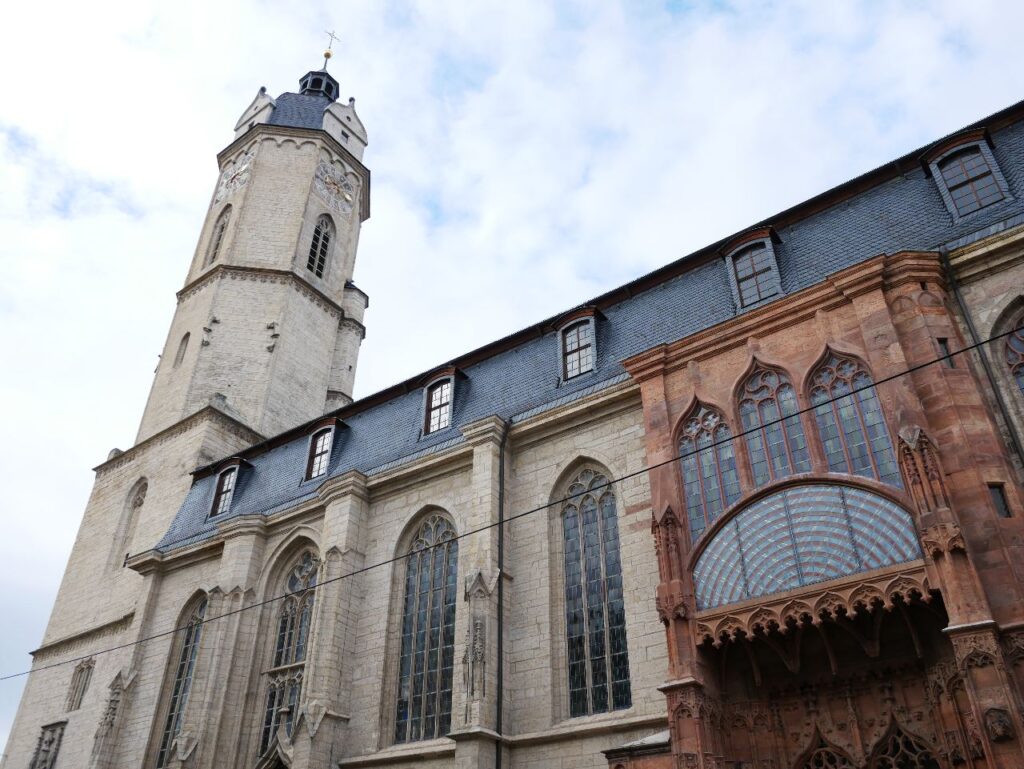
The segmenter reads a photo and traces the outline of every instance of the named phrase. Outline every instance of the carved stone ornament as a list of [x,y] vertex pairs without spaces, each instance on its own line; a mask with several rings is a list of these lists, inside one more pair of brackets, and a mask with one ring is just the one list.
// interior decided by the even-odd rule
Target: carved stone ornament
[[994,631],[983,631],[977,633],[951,636],[958,667],[962,670],[985,667],[996,664],[999,655],[999,651]]
[[351,213],[355,200],[356,191],[354,186],[343,171],[321,160],[316,170],[314,180],[314,188],[318,196],[324,200],[330,208],[339,213],[346,214]]
[[919,427],[914,427],[901,430],[898,442],[898,452],[899,462],[910,485],[909,490],[919,513],[931,512],[949,507],[949,499],[944,479],[944,475],[933,443]]
[[774,631],[786,633],[790,627],[808,622],[817,626],[827,620],[836,620],[842,617],[852,617],[861,611],[870,612],[879,607],[892,610],[897,600],[907,603],[913,600],[931,601],[931,588],[923,565],[912,566],[900,565],[866,579],[861,575],[855,575],[844,584],[831,586],[826,590],[819,590],[800,599],[785,598],[774,600],[770,597],[696,613],[698,642],[709,641],[716,646],[739,638]]
[[486,697],[486,659],[487,655],[486,636],[486,618],[481,615],[475,615],[472,619],[467,630],[467,639],[462,662],[466,709],[465,718],[466,723],[471,723],[473,706]]
[[962,531],[957,523],[941,523],[924,530],[921,535],[922,546],[934,559],[956,551],[966,552],[966,547]]
[[320,701],[314,699],[308,703],[303,714],[309,736],[314,738],[327,711],[327,707]]
[[1009,740],[1014,737],[1014,731],[1011,717],[1007,710],[999,708],[991,708],[986,711],[984,716],[985,722],[985,728],[989,737],[993,742],[997,742]]

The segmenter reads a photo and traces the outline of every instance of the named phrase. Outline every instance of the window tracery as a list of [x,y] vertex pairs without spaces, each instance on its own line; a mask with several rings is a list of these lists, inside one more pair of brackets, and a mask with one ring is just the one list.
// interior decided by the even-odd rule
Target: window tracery
[[872,752],[872,756],[868,764],[869,769],[938,769],[938,765],[930,751],[922,741],[895,726],[878,744]]
[[833,472],[853,474],[871,478],[898,487],[902,485],[891,441],[871,375],[863,364],[854,358],[830,351],[825,359],[816,369],[811,378],[810,397],[829,470]]
[[696,541],[724,510],[740,498],[740,488],[731,433],[719,411],[698,402],[684,422],[680,442],[681,467],[691,540]]
[[323,215],[317,220],[309,250],[307,262],[307,270],[314,273],[318,277],[323,277],[326,265],[327,258],[334,233],[334,226],[329,216]]
[[458,543],[453,526],[444,516],[434,514],[421,524],[407,553],[403,593],[403,606],[394,741],[398,743],[431,739],[446,735],[450,729],[451,715],[457,582]]
[[177,640],[177,661],[173,669],[173,679],[167,709],[167,714],[159,745],[156,762],[156,769],[162,769],[168,765],[173,743],[180,731],[198,656],[201,638],[203,622],[208,601],[203,597],[191,610]]
[[809,472],[811,468],[809,452],[800,420],[796,392],[790,380],[784,373],[758,365],[744,382],[739,401],[739,412],[755,487],[797,473]]
[[[262,756],[270,746],[284,716],[286,730],[290,735],[301,693],[320,560],[309,549],[299,556],[290,572],[286,584],[287,595],[282,601],[278,615],[273,655],[270,668],[263,673],[267,678],[267,689],[259,751]],[[287,707],[288,711],[286,717],[281,710]]]
[[569,716],[574,717],[631,707],[631,692],[618,529],[616,498],[606,476],[591,469],[584,469],[568,487],[568,500],[561,510],[564,551],[566,637],[568,664]]
[[1024,394],[1024,317],[1017,319],[1014,331],[1006,337],[1005,352],[1005,361],[1022,394]]

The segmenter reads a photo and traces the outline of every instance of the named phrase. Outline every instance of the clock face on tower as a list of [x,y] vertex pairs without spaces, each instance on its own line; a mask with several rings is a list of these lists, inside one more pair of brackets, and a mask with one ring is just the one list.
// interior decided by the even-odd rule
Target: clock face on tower
[[325,162],[321,161],[317,168],[314,180],[314,186],[317,193],[332,209],[344,214],[351,213],[355,198],[355,189],[344,173]]
[[222,172],[215,197],[215,202],[219,202],[246,184],[250,176],[253,157],[252,153],[245,153],[238,158]]

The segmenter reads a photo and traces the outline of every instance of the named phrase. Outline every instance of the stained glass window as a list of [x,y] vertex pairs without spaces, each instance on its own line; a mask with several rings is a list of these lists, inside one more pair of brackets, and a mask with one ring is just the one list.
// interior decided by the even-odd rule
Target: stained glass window
[[231,207],[229,204],[220,214],[215,224],[209,247],[206,263],[206,265],[213,264],[217,259],[223,242],[230,217]]
[[781,490],[760,499],[740,511],[721,528],[702,551],[693,572],[698,609],[706,609],[791,590],[827,580],[914,560],[923,557],[911,515],[890,500],[862,489],[839,485],[807,484]]
[[810,458],[798,411],[796,393],[789,379],[784,373],[758,366],[744,383],[739,402],[739,410],[754,481],[757,486],[797,473],[810,472]]
[[430,386],[427,395],[427,415],[425,429],[425,433],[431,433],[449,426],[451,421],[451,411],[452,379],[445,379]]
[[214,502],[211,511],[211,516],[215,516],[225,514],[230,511],[231,503],[237,475],[237,468],[232,467],[222,472],[218,479],[214,498]]
[[323,277],[330,246],[334,231],[333,225],[329,217],[325,215],[320,217],[316,223],[313,236],[310,245],[307,262],[307,270],[311,271],[318,277]]
[[680,440],[681,469],[683,474],[684,492],[692,541],[696,541],[708,526],[714,522],[725,508],[737,501],[740,496],[740,488],[730,430],[717,410],[698,403],[685,420]]
[[205,597],[198,601],[189,613],[184,627],[176,634],[177,657],[167,714],[159,745],[156,763],[156,769],[162,769],[169,764],[172,745],[182,726],[182,721],[189,694],[199,650],[203,621],[207,605]]
[[307,648],[320,560],[310,551],[304,551],[290,571],[286,585],[287,596],[282,600],[275,629],[274,651],[270,668],[265,672],[267,692],[262,726],[259,753],[264,754],[270,746],[281,722],[283,708],[288,707],[288,712],[285,721],[286,730],[290,734],[297,712],[302,686]]
[[1006,362],[1020,390],[1024,395],[1024,317],[1017,319],[1015,330],[1006,338],[1005,355]]
[[589,469],[582,471],[568,488],[567,501],[562,510],[565,577],[565,600],[569,697],[569,716],[573,717],[631,707],[631,693],[618,530],[616,498],[606,476]]
[[944,182],[958,214],[963,216],[1003,199],[1004,195],[979,147],[973,146],[958,152],[942,160],[938,165]]
[[457,577],[458,543],[453,525],[441,515],[431,515],[419,528],[405,560],[404,591],[394,740],[397,744],[445,736],[450,731],[451,717]]
[[312,439],[310,445],[309,459],[307,465],[307,479],[315,478],[326,473],[331,453],[333,430],[329,428],[315,434]]
[[777,293],[777,282],[774,276],[774,261],[765,244],[757,243],[737,253],[732,259],[734,273],[742,307],[746,307]]
[[562,331],[564,360],[563,373],[566,380],[594,370],[594,361],[592,337],[592,325],[590,321],[582,321]]
[[864,365],[851,357],[843,356],[830,351],[828,357],[818,367],[812,377],[810,395],[821,439],[830,471],[870,477],[898,487],[902,485],[889,434],[871,376]]

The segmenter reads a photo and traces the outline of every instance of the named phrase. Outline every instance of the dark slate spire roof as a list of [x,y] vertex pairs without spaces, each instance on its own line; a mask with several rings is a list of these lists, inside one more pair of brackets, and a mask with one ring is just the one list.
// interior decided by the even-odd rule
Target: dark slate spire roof
[[[354,469],[371,476],[420,456],[463,443],[460,427],[493,414],[515,422],[628,380],[621,361],[656,345],[684,338],[738,315],[719,250],[722,240],[592,301],[605,316],[597,322],[597,358],[595,371],[561,383],[558,331],[549,320],[454,360],[466,377],[457,381],[451,427],[423,436],[421,376],[336,411],[345,424],[335,443],[327,476],[303,482],[309,433],[301,427],[243,453],[250,465],[239,476],[229,514],[208,519],[217,478],[208,468],[196,473],[196,481],[157,549],[165,552],[209,538],[224,519],[247,515],[271,515],[312,497],[325,479]],[[776,216],[780,243],[775,247],[784,295],[817,284],[833,273],[884,253],[958,246],[1024,222],[1024,101],[976,124],[1001,122],[991,132],[993,153],[1009,187],[1010,197],[954,222],[933,181],[919,162],[922,149]],[[325,107],[327,98],[286,94],[277,103],[316,98]]]
[[323,129],[324,111],[332,102],[329,98],[321,95],[285,93],[276,98],[275,107],[267,123],[271,125],[316,129]]

